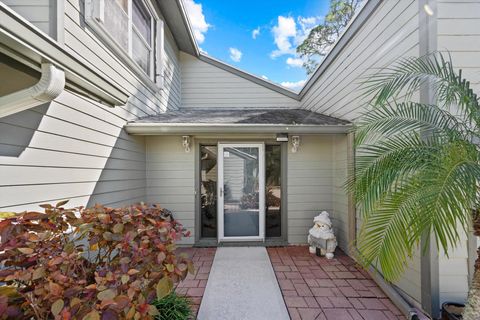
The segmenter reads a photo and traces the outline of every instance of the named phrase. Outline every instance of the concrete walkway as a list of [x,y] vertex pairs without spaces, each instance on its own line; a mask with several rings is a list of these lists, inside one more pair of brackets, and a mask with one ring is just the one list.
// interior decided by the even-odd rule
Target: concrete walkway
[[264,247],[223,247],[217,249],[213,264],[198,315],[198,320],[258,320],[286,320],[290,319],[274,272],[267,252]]

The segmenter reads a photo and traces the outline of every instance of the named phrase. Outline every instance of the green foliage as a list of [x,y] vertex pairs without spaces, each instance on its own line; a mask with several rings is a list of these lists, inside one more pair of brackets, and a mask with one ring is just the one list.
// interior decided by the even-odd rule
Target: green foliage
[[157,300],[152,304],[158,309],[159,313],[155,318],[157,320],[185,320],[189,319],[192,315],[192,311],[190,305],[190,301],[187,297],[178,295],[174,292],[161,299]]
[[329,11],[325,17],[324,22],[311,30],[307,38],[297,47],[296,51],[305,61],[303,65],[309,75],[314,72],[318,65],[318,58],[326,55],[329,51],[331,47],[339,37],[354,15],[356,10],[360,5],[363,0],[331,0]]
[[[472,218],[471,214],[479,205],[480,161],[480,117],[479,100],[459,71],[455,71],[450,60],[436,53],[424,57],[404,59],[368,79],[365,84],[365,94],[373,98],[367,112],[358,121],[355,128],[357,152],[355,173],[350,176],[347,186],[353,193],[362,217],[362,227],[357,241],[360,257],[365,265],[373,264],[380,267],[386,279],[395,280],[402,274],[409,259],[417,249],[422,236],[433,233],[437,246],[445,252],[459,241],[459,227],[467,231]],[[414,94],[424,87],[429,88],[435,99],[432,104],[422,104],[413,100]]]
[[0,292],[0,319],[13,319],[153,319],[158,313],[152,302],[169,294],[174,283],[184,279],[188,270],[193,271],[193,264],[184,256],[175,254],[175,242],[185,234],[183,227],[174,220],[170,212],[156,205],[151,206],[142,204],[123,208],[110,208],[99,205],[88,209],[80,208],[64,209],[65,201],[54,206],[47,204],[41,206],[45,212],[23,212],[0,221],[0,260],[4,266],[0,273],[0,281],[5,283]]

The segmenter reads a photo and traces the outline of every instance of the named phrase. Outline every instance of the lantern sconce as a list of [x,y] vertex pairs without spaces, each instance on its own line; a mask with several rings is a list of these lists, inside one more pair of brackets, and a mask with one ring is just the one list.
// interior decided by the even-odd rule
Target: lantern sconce
[[186,153],[189,153],[191,149],[191,137],[189,136],[182,136],[182,145],[184,148]]
[[297,152],[300,145],[300,137],[298,136],[293,136],[291,137],[292,145],[292,150],[291,148],[292,153],[296,153]]

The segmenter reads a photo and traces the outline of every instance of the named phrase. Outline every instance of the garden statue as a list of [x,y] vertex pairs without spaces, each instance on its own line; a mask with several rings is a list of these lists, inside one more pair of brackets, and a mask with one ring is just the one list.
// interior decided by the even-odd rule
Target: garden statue
[[332,259],[334,256],[334,252],[337,245],[337,241],[332,229],[332,223],[329,217],[328,212],[324,211],[314,218],[314,225],[309,231],[308,240],[310,253],[315,253],[319,256],[324,256],[328,259]]

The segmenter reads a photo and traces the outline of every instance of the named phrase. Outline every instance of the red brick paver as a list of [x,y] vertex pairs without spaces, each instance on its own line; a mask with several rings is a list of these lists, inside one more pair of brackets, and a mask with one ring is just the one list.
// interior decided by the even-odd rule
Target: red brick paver
[[177,286],[176,291],[179,294],[183,294],[189,297],[192,302],[192,308],[196,318],[206,286],[208,278],[213,262],[216,250],[216,248],[182,248],[178,251],[187,253],[193,261],[195,268],[195,274],[188,274],[185,280],[183,281]]
[[310,254],[307,246],[291,246],[293,247],[267,248],[280,287],[291,318],[302,320],[310,319],[315,320],[341,320],[406,319],[364,270],[357,266],[355,262],[340,250],[336,252],[335,258],[330,260]]

